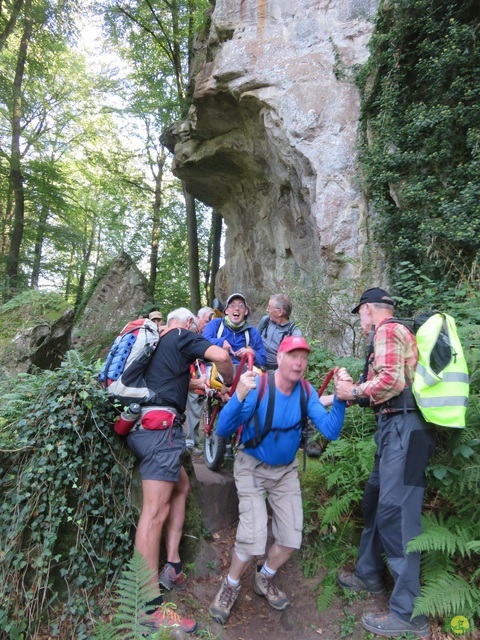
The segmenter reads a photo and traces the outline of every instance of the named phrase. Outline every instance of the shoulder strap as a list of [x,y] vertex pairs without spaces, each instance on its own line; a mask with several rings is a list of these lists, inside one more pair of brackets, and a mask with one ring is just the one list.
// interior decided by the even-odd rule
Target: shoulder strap
[[270,324],[270,317],[268,316],[264,316],[264,318],[261,323],[259,327],[259,332],[262,337],[265,337],[267,333],[269,324]]
[[[270,372],[268,375],[264,374],[260,376],[258,396],[253,416],[255,427],[255,436],[246,441],[243,446],[247,448],[253,448],[258,446],[271,429],[273,417],[275,397],[275,385],[274,372]],[[258,408],[266,392],[267,384],[269,391],[267,410],[264,428],[262,433],[258,416]]]
[[385,324],[400,324],[407,328],[414,336],[415,332],[413,328],[409,322],[413,323],[413,318],[412,320],[393,318],[391,318],[382,323],[382,327]]
[[286,336],[291,336],[293,335],[293,331],[297,328],[296,324],[292,322],[290,322],[289,325]]
[[[271,371],[268,375],[268,387],[269,395],[266,416],[263,431],[261,431],[257,412],[259,404],[263,398],[267,384],[267,375],[262,375],[260,381],[259,392],[253,417],[256,435],[242,444],[246,448],[254,448],[259,445],[272,429],[276,387],[275,386],[275,373]],[[292,426],[281,431],[288,431],[292,429],[302,428],[307,420],[307,406],[311,388],[308,381],[301,379],[300,398],[301,418],[299,422]]]
[[217,332],[217,338],[221,338],[224,330],[224,324],[223,319],[219,324],[219,326]]
[[250,333],[249,329],[246,329],[244,333],[245,335],[246,347],[248,347],[250,342]]
[[302,378],[301,381],[301,395],[300,399],[301,415],[301,419],[302,427],[307,419],[307,408],[308,400],[310,396],[311,388],[309,383],[306,379]]

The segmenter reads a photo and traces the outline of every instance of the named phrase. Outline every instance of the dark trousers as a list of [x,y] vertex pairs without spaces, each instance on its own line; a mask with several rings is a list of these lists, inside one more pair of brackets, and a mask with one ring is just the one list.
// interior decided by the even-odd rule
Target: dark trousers
[[364,491],[362,502],[362,509],[365,525],[360,541],[359,558],[355,571],[359,578],[381,578],[384,570],[382,554],[386,556],[395,584],[390,600],[390,610],[406,618],[410,618],[414,607],[414,602],[420,591],[420,553],[406,553],[407,542],[421,533],[421,515],[425,481],[425,470],[435,447],[435,434],[433,428],[426,423],[418,410],[404,413],[386,414],[380,415],[376,437],[377,449],[374,466]]

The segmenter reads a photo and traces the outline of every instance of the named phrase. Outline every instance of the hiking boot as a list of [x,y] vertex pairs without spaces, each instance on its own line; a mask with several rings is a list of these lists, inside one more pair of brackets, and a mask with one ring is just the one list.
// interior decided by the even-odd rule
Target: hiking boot
[[425,616],[417,616],[408,621],[394,612],[387,612],[385,613],[367,613],[362,616],[362,625],[364,629],[379,636],[392,637],[400,636],[406,633],[410,633],[419,638],[430,638],[430,628],[428,620]]
[[366,591],[375,596],[385,595],[387,592],[382,580],[369,580],[360,578],[354,573],[341,572],[337,578],[337,583],[344,588],[353,591]]
[[169,591],[174,587],[179,590],[184,590],[186,587],[186,581],[183,572],[176,574],[174,567],[167,563],[159,575],[159,584],[164,588]]
[[151,614],[146,615],[145,625],[157,629],[174,629],[178,628],[187,633],[192,633],[196,630],[197,624],[195,620],[181,617],[171,608],[167,606],[161,606]]
[[214,600],[209,608],[209,612],[213,619],[223,625],[227,621],[233,606],[239,594],[240,589],[240,585],[233,587],[228,584],[227,578],[226,577]]
[[257,570],[255,574],[255,579],[253,589],[256,594],[265,597],[270,605],[272,607],[277,610],[282,611],[288,607],[290,603],[289,599],[286,594],[279,590],[273,582],[273,579],[268,577],[260,571]]

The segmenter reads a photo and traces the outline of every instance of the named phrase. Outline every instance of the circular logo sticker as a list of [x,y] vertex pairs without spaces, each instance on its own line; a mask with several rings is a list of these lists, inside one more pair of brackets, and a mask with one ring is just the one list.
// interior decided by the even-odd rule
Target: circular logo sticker
[[451,621],[450,625],[452,632],[456,635],[461,635],[465,633],[469,630],[469,623],[467,619],[463,616],[455,616]]

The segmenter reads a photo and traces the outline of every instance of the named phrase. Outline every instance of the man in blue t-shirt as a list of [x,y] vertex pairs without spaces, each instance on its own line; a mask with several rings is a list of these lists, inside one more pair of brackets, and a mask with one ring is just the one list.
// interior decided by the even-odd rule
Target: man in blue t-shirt
[[247,322],[247,318],[250,311],[244,296],[239,293],[234,293],[227,299],[224,318],[213,319],[204,327],[203,336],[212,343],[227,350],[234,364],[238,364],[242,356],[247,349],[254,351],[254,365],[263,368],[266,364],[266,352],[258,330]]
[[[290,602],[286,594],[278,589],[273,579],[277,571],[301,545],[303,516],[297,454],[300,444],[303,418],[308,417],[322,434],[332,440],[337,439],[343,424],[346,403],[330,397],[331,410],[328,414],[310,383],[301,380],[306,370],[310,348],[304,337],[288,336],[281,342],[277,355],[278,369],[269,375],[268,389],[256,382],[261,379],[253,372],[246,372],[241,376],[235,392],[220,414],[217,425],[218,436],[228,437],[242,425],[241,443],[234,463],[234,474],[239,500],[239,522],[230,570],[209,610],[212,617],[222,624],[226,622],[240,589],[240,579],[253,556],[264,556],[267,542],[267,506],[265,494],[272,510],[272,530],[275,541],[269,550],[265,564],[256,568],[254,592],[266,598],[275,610],[285,610]],[[335,370],[335,379],[351,379],[344,369]],[[274,388],[274,402],[268,397]],[[265,391],[259,399],[261,385]]]

